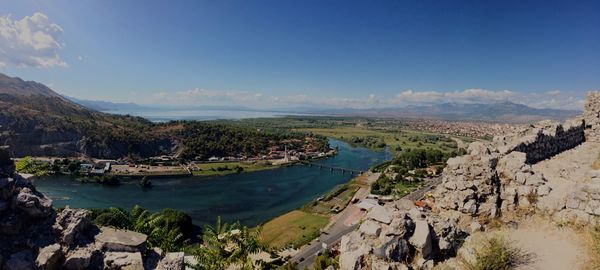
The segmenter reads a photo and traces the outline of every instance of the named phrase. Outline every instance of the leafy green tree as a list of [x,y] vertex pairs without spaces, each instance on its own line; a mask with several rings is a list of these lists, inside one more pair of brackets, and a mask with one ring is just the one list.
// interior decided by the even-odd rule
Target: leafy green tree
[[325,250],[322,254],[317,257],[313,265],[313,270],[324,270],[330,266],[338,267],[337,262],[334,258],[331,258],[331,253],[327,250]]
[[78,172],[80,168],[81,162],[77,160],[73,160],[68,162],[67,169],[70,173],[74,173]]
[[161,212],[152,214],[148,211],[136,204],[129,213],[125,210],[120,208],[109,208],[95,213],[94,223],[99,225],[131,230],[146,234],[148,237],[148,243],[150,247],[159,247],[165,251],[175,251],[180,249],[187,243],[187,239],[181,229],[188,230],[191,225],[191,218],[189,218],[190,225],[187,224],[188,219],[182,216],[188,216],[178,211],[171,209],[166,209]]
[[297,269],[297,265],[299,265],[295,262],[289,261],[288,262],[283,265],[283,266],[278,269],[280,270],[295,270]]
[[209,270],[218,269],[225,269],[231,265],[235,265],[239,269],[254,269],[254,265],[250,257],[250,254],[258,253],[266,248],[259,242],[258,237],[260,229],[252,231],[245,226],[241,226],[239,222],[231,224],[223,223],[219,216],[214,226],[208,225],[205,226],[204,233],[202,238],[203,244],[196,252],[197,264],[191,266],[195,269]]

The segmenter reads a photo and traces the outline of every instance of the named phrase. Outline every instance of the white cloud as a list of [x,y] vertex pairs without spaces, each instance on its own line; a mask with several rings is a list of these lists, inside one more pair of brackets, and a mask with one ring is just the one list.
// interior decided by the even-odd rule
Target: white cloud
[[462,91],[457,91],[444,93],[444,98],[448,101],[452,102],[475,103],[485,103],[494,102],[509,101],[515,96],[514,92],[507,90],[494,91],[483,89],[467,89]]
[[438,92],[432,91],[424,91],[420,92],[409,89],[402,92],[397,95],[397,99],[393,100],[393,102],[398,103],[432,103],[441,101],[443,97],[443,94]]
[[76,58],[80,61],[82,61],[84,59],[83,56],[81,56],[81,55]]
[[58,67],[67,67],[67,65],[59,56],[58,51],[65,46],[58,41],[58,37],[63,33],[63,29],[59,26],[51,22],[45,14],[37,12],[30,16],[26,16],[20,20],[13,20],[10,15],[0,17],[0,66],[14,65],[18,67],[39,67],[43,68]]

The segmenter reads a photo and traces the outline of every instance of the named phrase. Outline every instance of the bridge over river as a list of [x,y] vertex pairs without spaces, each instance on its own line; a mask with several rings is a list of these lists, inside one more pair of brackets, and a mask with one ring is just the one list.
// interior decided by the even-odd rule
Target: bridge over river
[[348,173],[352,175],[356,174],[358,175],[363,173],[364,171],[359,169],[347,168],[330,165],[307,161],[306,161],[299,163],[310,167],[315,167],[321,169],[328,170],[332,172],[340,172],[343,174]]

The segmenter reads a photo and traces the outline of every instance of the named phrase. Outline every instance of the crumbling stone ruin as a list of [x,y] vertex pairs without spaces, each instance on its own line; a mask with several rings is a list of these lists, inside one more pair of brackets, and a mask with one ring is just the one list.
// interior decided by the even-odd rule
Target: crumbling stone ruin
[[502,137],[497,138],[497,142],[507,143],[499,148],[507,149],[512,152],[521,152],[526,154],[526,163],[533,164],[565,151],[573,148],[579,145],[585,141],[585,137],[584,133],[585,127],[584,121],[578,120],[571,120],[562,124],[552,121],[543,121],[520,132],[512,135],[512,138]]
[[[544,175],[543,170],[535,170],[536,164],[553,158],[568,151],[582,151],[578,147],[587,142],[600,151],[600,140],[600,92],[589,92],[582,117],[569,120],[562,124],[551,121],[543,121],[506,136],[496,136],[492,142],[471,142],[466,155],[449,159],[443,173],[442,183],[432,192],[434,202],[432,211],[419,211],[410,202],[387,204],[378,213],[387,213],[388,219],[376,218],[371,212],[358,229],[342,239],[340,262],[341,269],[430,269],[437,263],[455,255],[461,238],[475,231],[485,229],[485,221],[508,216],[519,208],[547,214],[556,221],[595,223],[600,215],[600,170],[581,168],[579,164],[563,164],[558,176]],[[561,186],[562,190],[554,190],[548,178],[568,181],[568,187]],[[573,170],[588,171],[584,177],[576,181],[569,179]],[[599,154],[595,150],[594,159]]]
[[146,249],[146,235],[130,231],[107,228],[99,228],[92,224],[89,210],[66,208],[58,213],[53,209],[51,200],[38,192],[30,182],[14,172],[14,165],[6,153],[0,148],[0,269],[5,270],[42,269],[67,269],[72,270],[95,269],[184,269],[184,253],[164,253],[158,249]]
[[584,112],[582,117],[585,122],[586,126],[586,136],[587,140],[591,141],[600,142],[600,94],[597,92],[589,92],[586,98],[586,102],[584,106]]

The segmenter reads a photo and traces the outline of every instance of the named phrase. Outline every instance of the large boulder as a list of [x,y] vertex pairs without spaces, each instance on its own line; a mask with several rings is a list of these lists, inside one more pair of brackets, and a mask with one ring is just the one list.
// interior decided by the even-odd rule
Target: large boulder
[[376,237],[379,236],[379,235],[381,231],[381,225],[378,225],[380,224],[376,222],[371,220],[366,220],[368,221],[363,222],[359,228],[359,231],[363,234],[374,236]]
[[392,221],[392,219],[390,211],[385,207],[379,205],[375,205],[370,211],[367,216],[367,218],[381,223],[388,224]]
[[36,266],[40,269],[44,270],[48,270],[61,269],[62,263],[64,259],[64,255],[59,244],[53,244],[40,249],[36,261]]
[[104,250],[114,251],[119,252],[132,252],[141,251],[145,250],[147,236],[144,234],[132,231],[126,230],[115,229],[107,227],[102,227],[100,232],[95,238],[96,242],[102,246]]
[[16,206],[20,209],[25,212],[32,217],[37,217],[48,216],[52,211],[52,201],[41,194],[29,188],[22,188],[16,198]]
[[415,229],[414,234],[410,237],[409,241],[416,249],[420,253],[422,257],[428,259],[433,255],[433,238],[431,230],[429,225],[426,220],[415,220]]
[[143,264],[142,257],[140,252],[105,252],[104,257],[104,265],[103,269],[110,270],[144,270]]
[[167,253],[164,257],[159,263],[156,269],[159,270],[181,270],[185,269],[185,254],[182,252],[169,252],[171,253]]
[[90,227],[91,226],[90,211],[83,209],[74,209],[67,206],[64,210],[59,213],[55,221],[54,228],[60,234],[61,242],[69,246],[74,245],[81,236],[83,236]]
[[92,257],[94,256],[95,250],[91,250],[88,248],[77,248],[68,254],[65,260],[64,268],[68,270],[79,270],[88,269],[92,261]]
[[364,259],[366,254],[370,253],[371,248],[368,246],[369,244],[362,240],[359,233],[356,231],[342,237],[340,245],[340,254],[339,261],[341,269],[356,270],[363,269],[361,268],[366,265]]

